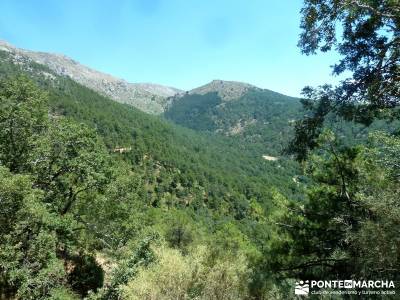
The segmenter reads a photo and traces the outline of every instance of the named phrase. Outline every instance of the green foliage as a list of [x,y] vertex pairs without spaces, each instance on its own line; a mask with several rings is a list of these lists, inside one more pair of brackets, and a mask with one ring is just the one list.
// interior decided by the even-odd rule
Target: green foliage
[[[306,0],[302,12],[302,18],[301,27],[303,31],[301,35],[299,45],[302,51],[307,54],[315,54],[318,49],[325,53],[335,47],[342,56],[339,63],[334,66],[333,70],[335,74],[340,74],[346,71],[351,71],[353,80],[345,80],[331,96],[337,106],[336,110],[344,115],[351,105],[365,103],[364,110],[354,110],[349,116],[354,118],[369,112],[375,115],[378,108],[391,108],[399,104],[400,90],[398,84],[400,56],[400,41],[399,37],[400,27],[399,1],[382,0],[372,1],[367,0],[357,1],[316,0]],[[342,35],[338,40],[338,30]]]
[[217,93],[209,93],[204,95],[192,94],[188,94],[181,96],[174,100],[163,116],[177,124],[199,131],[204,131],[223,134],[233,137],[240,143],[244,144],[246,149],[257,155],[265,154],[266,149],[272,154],[278,155],[291,132],[291,123],[300,117],[300,107],[298,99],[297,99],[267,90],[251,89],[237,99],[228,101],[224,101],[219,97]]
[[166,230],[165,234],[165,238],[168,243],[170,247],[179,249],[184,252],[186,252],[189,245],[193,242],[195,233],[193,227],[192,221],[189,216],[182,212],[177,211],[169,216],[166,220],[165,229]]
[[[283,194],[301,196],[291,182],[291,176],[297,169],[291,161],[268,162],[262,159],[263,150],[244,146],[240,139],[203,134],[171,124],[161,119],[147,115],[128,106],[116,103],[63,77],[45,78],[41,75],[43,71],[51,73],[47,68],[31,63],[27,69],[12,64],[5,55],[1,57],[0,74],[25,74],[47,91],[49,107],[41,108],[35,101],[30,109],[43,117],[43,125],[40,131],[33,130],[35,124],[26,120],[27,139],[30,151],[14,161],[20,165],[12,174],[21,173],[28,174],[31,188],[40,195],[37,205],[47,217],[45,236],[52,237],[53,245],[42,243],[51,252],[48,256],[49,272],[59,265],[60,270],[46,289],[36,290],[28,289],[21,283],[11,282],[6,275],[2,276],[2,288],[11,296],[24,292],[24,297],[49,298],[78,298],[86,295],[91,299],[120,298],[121,287],[134,280],[139,268],[145,269],[153,260],[151,247],[139,247],[149,232],[156,232],[167,244],[186,256],[193,252],[196,247],[210,247],[207,264],[220,264],[221,268],[212,272],[217,276],[226,270],[236,254],[248,269],[256,269],[268,226],[264,221],[269,211],[272,186],[278,186]],[[47,282],[40,273],[24,271],[28,282]],[[263,277],[249,271],[241,285],[244,290],[255,277]],[[20,86],[32,85],[32,97],[44,94],[25,79],[21,79]],[[110,154],[116,146],[132,147],[132,151],[122,154]],[[4,202],[4,211],[18,210],[17,202]],[[23,262],[15,258],[8,258],[17,270],[23,270]],[[14,226],[4,221],[4,232],[16,233]],[[98,252],[110,261],[109,265],[98,261]],[[254,288],[251,293],[259,295],[266,293]],[[28,230],[30,224],[20,229],[25,235]],[[7,165],[11,159],[4,158],[0,164]],[[21,238],[17,234],[14,241],[6,242],[11,245]],[[104,271],[104,283],[101,289],[102,273],[99,267]],[[16,80],[12,77],[4,82]],[[8,247],[5,254],[11,253]]]
[[[264,262],[264,268],[277,272],[282,276],[303,279],[382,278],[399,281],[399,241],[397,236],[399,220],[398,201],[399,197],[398,160],[399,89],[395,79],[399,76],[398,1],[321,1],[305,1],[302,13],[302,33],[299,44],[305,54],[313,54],[317,50],[328,51],[333,47],[337,48],[342,56],[341,61],[334,68],[334,73],[339,74],[350,70],[352,78],[341,82],[336,88],[328,85],[317,88],[305,87],[302,103],[306,113],[303,118],[295,123],[295,135],[289,146],[289,152],[296,155],[297,159],[303,163],[305,173],[311,180],[305,190],[306,198],[301,201],[294,201],[282,195],[275,197],[269,220],[272,224],[271,237],[267,244],[266,255],[274,255],[274,258]],[[338,39],[337,31],[343,26],[342,38]],[[371,139],[367,141],[365,132],[371,132]]]
[[[326,119],[333,115],[347,121],[352,121],[368,126],[378,119],[393,120],[398,119],[399,115],[400,91],[397,83],[400,69],[399,8],[398,1],[345,1],[320,0],[316,1],[306,1],[302,10],[302,20],[301,27],[303,31],[300,38],[299,45],[305,54],[315,54],[317,50],[328,51],[334,47],[338,50],[342,57],[339,63],[333,67],[333,72],[338,75],[347,71],[351,73],[351,77],[343,81],[336,87],[326,85],[316,88],[306,87],[303,91],[306,98],[303,103],[308,112],[306,117],[296,123],[295,136],[290,146],[291,152],[297,155],[298,160],[305,160],[308,150],[318,147],[316,141],[326,123]],[[339,30],[343,31],[341,39],[337,39]]]
[[[360,145],[366,135],[362,128],[339,120],[331,100],[332,89],[326,86],[323,92],[308,90],[314,100],[301,101],[309,112],[306,119],[296,124],[295,153],[311,158],[303,165],[309,178],[298,175],[301,171],[296,163],[285,157],[273,162],[262,159],[263,154],[279,155],[292,131],[290,124],[300,116],[299,101],[269,91],[251,90],[240,99],[224,102],[215,94],[185,96],[171,106],[165,116],[183,127],[114,102],[64,77],[44,77],[42,71],[53,73],[41,65],[14,66],[6,53],[0,52],[0,76],[24,73],[48,93],[48,97],[28,79],[14,76],[0,84],[0,292],[10,298],[33,299],[122,299],[286,299],[291,298],[294,278],[374,278],[381,275],[397,279],[399,267],[398,223],[399,144],[394,121],[391,131],[385,123],[372,124],[390,133],[377,133],[369,144]],[[346,120],[358,119],[364,111],[366,120],[381,113],[394,118],[396,110],[368,112],[361,107],[346,107]],[[118,146],[130,149],[124,153],[113,153]]]
[[50,296],[46,299],[51,300],[75,300],[80,298],[70,290],[64,287],[59,288],[54,289],[50,292]]
[[[223,238],[220,249],[214,250],[216,257],[227,251],[245,253],[251,260],[251,267],[257,264],[258,247],[263,247],[268,225],[257,223],[265,218],[269,210],[272,186],[277,186],[283,194],[301,198],[297,187],[293,185],[291,177],[298,170],[295,164],[285,159],[275,162],[265,161],[262,156],[271,145],[271,154],[278,154],[280,139],[285,133],[277,134],[277,130],[271,127],[274,137],[264,138],[269,144],[258,143],[256,147],[249,147],[240,139],[202,134],[168,123],[161,119],[140,112],[131,107],[113,102],[66,78],[56,76],[52,79],[43,79],[42,71],[53,73],[37,65],[30,65],[28,71],[11,65],[6,56],[0,65],[0,71],[8,74],[22,72],[26,73],[48,92],[52,119],[49,126],[53,136],[35,144],[34,151],[48,158],[55,158],[57,163],[52,170],[48,163],[31,159],[33,176],[39,181],[49,200],[53,199],[48,192],[54,193],[56,200],[48,204],[61,213],[68,203],[68,193],[64,196],[61,191],[69,191],[70,183],[75,192],[87,186],[93,187],[86,191],[80,192],[63,218],[64,227],[59,236],[62,242],[75,249],[73,255],[83,246],[89,251],[104,251],[119,262],[117,249],[121,249],[132,240],[138,240],[147,226],[154,228],[172,245],[184,252],[190,251],[191,243],[213,245],[214,239]],[[72,124],[63,125],[66,117],[94,129],[111,151],[117,146],[132,147],[132,151],[122,154],[112,154],[113,167],[109,168],[102,158],[105,153],[91,138],[93,133],[83,133]],[[58,166],[76,170],[84,175],[78,177],[67,172],[55,180],[49,178],[46,172],[51,169],[51,173],[56,174]],[[165,217],[172,210],[182,211],[185,216],[173,223]],[[67,145],[72,144],[79,140],[77,153],[70,152]],[[268,103],[255,93],[252,101],[262,103],[267,108]],[[58,160],[65,156],[78,163],[70,166],[68,161]],[[61,153],[52,141],[61,138]],[[269,103],[280,109],[283,115],[285,105]],[[92,179],[99,180],[99,186],[88,185]],[[230,228],[228,235],[223,233],[224,223]],[[65,128],[66,132],[60,135],[56,128]],[[109,181],[105,182],[102,169],[106,172]],[[109,278],[109,271],[105,276],[106,286]],[[249,141],[257,135],[250,133]],[[68,225],[70,220],[75,224],[72,228]],[[276,117],[276,129],[280,126]],[[98,162],[92,168],[91,161]],[[87,165],[89,173],[85,172]]]
[[309,161],[307,168],[309,174],[315,183],[307,190],[308,198],[303,207],[299,204],[293,206],[303,218],[283,220],[282,223],[290,224],[286,229],[293,239],[292,250],[298,258],[304,256],[306,260],[297,260],[298,269],[306,273],[301,276],[310,276],[309,269],[314,273],[329,276],[350,275],[348,270],[354,269],[347,254],[349,247],[346,237],[347,229],[356,230],[359,220],[365,212],[363,208],[356,202],[354,198],[358,191],[358,173],[356,165],[356,161],[359,151],[355,148],[344,147],[339,149],[333,136],[329,132],[324,135],[325,147],[320,149],[319,153],[312,156]]
[[[343,146],[331,132],[325,132],[320,141],[318,151],[314,151],[308,160],[306,168],[314,183],[307,188],[307,200],[301,203],[286,201],[279,209],[285,213],[275,216],[278,233],[286,237],[284,240],[278,240],[271,252],[280,255],[272,267],[296,278],[383,278],[398,281],[399,259],[398,253],[400,245],[396,233],[399,229],[398,190],[399,186],[398,173],[398,155],[392,155],[398,151],[399,143],[398,138],[382,132],[373,134],[370,144],[350,147]],[[290,252],[281,251],[285,248],[289,248]]]
[[389,278],[399,279],[398,272],[400,268],[400,258],[399,254],[400,246],[398,235],[399,229],[400,214],[399,197],[399,159],[397,154],[400,149],[400,139],[381,132],[378,132],[371,135],[371,143],[364,149],[360,156],[360,164],[359,171],[362,183],[358,196],[362,205],[368,209],[369,215],[361,224],[357,232],[352,234],[350,231],[347,238],[354,244],[354,250],[357,254],[357,259],[358,271],[363,276],[367,276],[374,277],[381,276]]
[[33,150],[30,154],[29,160],[32,171],[36,176],[35,181],[38,187],[46,192],[46,201],[50,202],[54,209],[63,215],[69,212],[73,204],[78,201],[82,193],[86,193],[91,190],[101,190],[111,176],[110,171],[110,163],[108,160],[107,153],[93,130],[88,129],[86,126],[61,119],[53,122],[46,132],[46,135],[36,139]]
[[183,97],[176,99],[164,114],[166,118],[171,120],[178,124],[197,130],[202,130],[215,131],[218,127],[212,116],[216,113],[217,106],[223,102],[217,93],[210,93],[205,95],[191,94],[187,94]]
[[0,198],[5,200],[1,205],[0,264],[1,277],[0,282],[0,287],[3,293],[10,296],[16,294],[22,298],[44,299],[52,289],[61,286],[65,280],[65,273],[62,262],[57,256],[57,241],[56,232],[58,223],[55,215],[48,212],[43,202],[43,194],[39,191],[32,188],[32,183],[27,176],[11,174],[5,167],[0,167]]
[[111,180],[103,187],[101,193],[91,193],[85,196],[86,201],[80,203],[76,210],[79,215],[81,221],[85,223],[90,229],[89,233],[85,237],[95,249],[118,249],[124,246],[131,239],[137,236],[140,231],[146,224],[145,217],[147,213],[145,204],[137,198],[139,198],[138,193],[140,182],[136,174],[125,165],[121,163],[109,170]]
[[[31,81],[23,77],[17,77],[1,83],[2,89],[1,105],[5,108],[1,117],[3,122],[0,155],[0,196],[1,200],[0,233],[0,242],[1,272],[0,287],[3,293],[11,297],[16,296],[23,299],[43,299],[54,296],[55,291],[63,291],[68,295],[66,287],[69,279],[72,288],[84,295],[90,289],[95,289],[102,284],[101,271],[90,257],[84,253],[83,243],[75,233],[83,223],[76,209],[80,204],[88,207],[84,193],[100,192],[108,177],[107,171],[110,167],[105,158],[108,155],[93,131],[65,120],[49,120],[45,104],[47,100]],[[87,278],[76,283],[77,275]],[[6,146],[10,141],[12,148]]]
[[126,284],[134,277],[138,274],[139,268],[147,266],[155,260],[155,256],[154,252],[151,248],[151,243],[158,238],[157,236],[151,235],[144,238],[140,241],[138,243],[132,252],[128,251],[129,253],[129,257],[121,261],[117,268],[115,268],[112,275],[112,279],[109,287],[101,292],[97,297],[101,299],[119,299],[122,293],[121,288]]
[[21,171],[25,166],[26,161],[33,142],[46,127],[47,114],[46,103],[46,97],[32,82],[27,80],[22,75],[11,80],[0,82],[0,146],[2,150],[0,154],[0,163],[14,172]]
[[244,257],[240,255],[235,257],[235,263],[232,265],[232,258],[215,262],[214,264],[208,264],[208,254],[206,248],[202,247],[196,249],[187,256],[183,256],[178,250],[160,247],[155,249],[156,257],[156,261],[147,268],[140,268],[137,276],[129,282],[123,289],[124,297],[130,299],[239,299],[243,299],[247,297],[247,290],[246,283],[248,279],[249,273]]

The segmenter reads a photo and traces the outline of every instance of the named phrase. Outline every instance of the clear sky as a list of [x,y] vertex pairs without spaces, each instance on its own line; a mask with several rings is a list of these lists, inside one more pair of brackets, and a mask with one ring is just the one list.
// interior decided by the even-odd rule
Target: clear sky
[[296,97],[305,85],[316,85],[334,81],[329,66],[336,62],[338,58],[334,53],[308,57],[301,54],[297,46],[302,0],[56,0],[0,0],[0,38],[18,47],[41,51],[62,53],[90,67],[125,79],[131,82],[150,82],[168,85],[187,90],[204,84],[214,79],[234,80],[246,82]]

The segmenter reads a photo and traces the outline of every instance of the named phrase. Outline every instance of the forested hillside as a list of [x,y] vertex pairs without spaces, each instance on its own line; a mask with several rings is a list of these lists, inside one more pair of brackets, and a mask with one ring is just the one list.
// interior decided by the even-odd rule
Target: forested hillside
[[[304,283],[309,299],[358,299],[398,299],[400,283],[400,85],[400,7],[397,1],[368,1],[304,0],[299,47],[304,54],[311,55],[336,49],[341,57],[332,72],[351,76],[334,86],[306,87],[300,100],[242,83],[217,81],[173,98],[164,116],[152,116],[126,104],[118,103],[31,60],[16,60],[12,53],[0,50],[0,299],[104,300],[109,299],[168,300],[185,299],[208,300],[239,300],[299,299],[294,288]],[[317,288],[306,284],[315,280],[323,282],[367,282],[368,286]],[[369,286],[381,281],[388,282],[387,290]]]
[[[2,79],[3,142],[7,149],[2,158],[6,183],[1,186],[12,186],[23,180],[25,188],[19,195],[22,204],[8,213],[20,214],[28,208],[23,199],[33,196],[36,206],[41,207],[38,218],[44,213],[53,215],[48,225],[29,224],[37,227],[39,239],[42,226],[46,226],[46,237],[53,246],[48,249],[53,264],[69,264],[71,269],[64,272],[51,284],[37,276],[43,272],[53,272],[45,258],[40,266],[34,268],[17,259],[25,249],[2,252],[4,263],[3,294],[48,298],[52,293],[87,295],[88,291],[103,287],[96,297],[107,299],[117,298],[124,293],[139,293],[137,285],[131,289],[127,286],[134,274],[134,265],[144,260],[155,261],[155,255],[168,264],[175,260],[190,272],[200,267],[206,272],[193,282],[187,282],[189,290],[199,285],[193,293],[206,297],[206,293],[232,293],[231,298],[258,292],[264,284],[260,273],[252,273],[258,266],[267,242],[266,235],[270,234],[267,217],[274,199],[282,194],[297,199],[301,198],[301,185],[292,181],[299,171],[296,163],[284,157],[277,161],[268,161],[231,138],[197,133],[105,98],[65,77],[59,77],[43,66],[33,63],[21,66],[13,64],[6,52],[1,52],[0,72]],[[14,137],[21,145],[10,144],[7,133],[17,114],[24,136]],[[229,274],[225,282],[212,282],[215,287],[202,288],[205,275],[220,276],[220,272]],[[12,221],[4,215],[7,231],[20,230],[22,219],[15,217]],[[17,241],[7,234],[1,242],[5,247],[14,247]],[[11,272],[12,264],[27,269],[24,276]],[[44,242],[29,259],[36,260],[42,246],[50,247]],[[3,192],[13,198],[17,192],[7,188]],[[86,282],[83,278],[88,275],[87,271],[95,277]],[[65,228],[61,233],[56,224],[61,222]],[[37,280],[36,287],[29,287],[30,280]],[[154,271],[160,276],[159,272],[170,272],[157,267]],[[66,244],[75,231],[81,233]],[[199,256],[200,261],[192,261],[191,257]],[[14,156],[15,147],[22,147]],[[33,146],[36,152],[28,153]],[[48,287],[37,288],[45,283]],[[12,107],[19,107],[15,113]]]
[[[283,95],[272,91],[260,89],[246,84],[228,82],[223,86],[214,84],[217,82],[226,83],[223,81],[214,81],[209,84],[185,94],[174,96],[164,114],[165,118],[175,123],[198,132],[204,132],[221,138],[229,136],[229,140],[234,141],[244,149],[259,156],[266,155],[272,157],[278,157],[285,153],[288,145],[294,134],[294,125],[307,114],[302,105],[303,100]],[[325,126],[337,133],[347,144],[365,143],[368,137],[368,132],[376,130],[393,131],[394,126],[381,119],[372,120],[368,125],[338,118],[330,112],[326,117]],[[231,96],[227,98],[223,97],[224,93]]]
[[[268,90],[264,90],[249,86],[235,98],[224,99],[221,90],[214,87],[211,82],[211,86],[207,91],[209,92],[201,94],[195,90],[193,92],[182,95],[175,96],[170,105],[164,114],[165,118],[170,120],[177,124],[199,131],[204,131],[213,133],[217,133],[224,136],[229,136],[233,139],[245,144],[259,153],[268,151],[271,153],[264,153],[278,156],[283,150],[285,143],[287,143],[292,133],[292,126],[294,122],[302,116],[301,104],[298,99],[286,96]],[[232,85],[225,88],[227,91],[232,93]]]
[[95,91],[118,102],[128,104],[148,113],[153,114],[158,114],[163,113],[167,98],[181,92],[181,90],[161,85],[148,83],[130,83],[124,80],[98,71],[88,67],[64,55],[51,53],[32,51],[24,49],[20,49],[4,41],[0,40],[0,50],[7,52],[11,59],[18,64],[24,64],[34,62],[44,65],[54,73],[58,75],[68,77],[84,86],[94,90]]

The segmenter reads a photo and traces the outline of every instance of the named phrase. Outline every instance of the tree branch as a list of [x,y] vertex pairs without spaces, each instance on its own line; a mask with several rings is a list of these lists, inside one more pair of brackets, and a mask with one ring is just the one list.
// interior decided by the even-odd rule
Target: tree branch
[[[356,0],[350,0],[352,1],[347,1],[345,2],[349,2],[350,5],[353,5],[361,9],[365,9],[379,16],[392,19],[397,17],[395,14],[392,14],[381,12],[375,8],[369,5],[364,3],[360,3],[360,1]],[[395,10],[400,13],[400,9],[394,9],[396,8],[392,9]]]
[[313,261],[299,265],[292,267],[280,269],[277,270],[280,271],[288,271],[302,269],[317,266],[324,266],[333,268],[335,266],[327,263],[328,262],[338,262],[345,261],[345,259],[320,259],[322,260]]

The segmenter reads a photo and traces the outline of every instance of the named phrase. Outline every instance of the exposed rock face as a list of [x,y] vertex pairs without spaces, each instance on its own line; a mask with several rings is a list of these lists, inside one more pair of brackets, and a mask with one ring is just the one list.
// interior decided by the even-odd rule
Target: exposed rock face
[[189,92],[191,94],[199,94],[203,95],[212,92],[217,92],[223,101],[228,101],[240,98],[243,95],[250,89],[259,89],[252,85],[245,83],[232,81],[214,80],[213,81],[203,86],[194,89]]
[[117,78],[107,74],[99,72],[83,65],[64,55],[41,52],[36,52],[17,48],[4,41],[0,41],[0,50],[10,52],[14,54],[20,63],[22,58],[29,59],[40,64],[45,65],[57,74],[63,76],[67,76],[79,83],[119,102],[129,104],[143,111],[154,114],[159,114],[163,112],[168,100],[168,98],[182,92],[181,90],[161,85],[146,83],[130,83],[122,79]]

